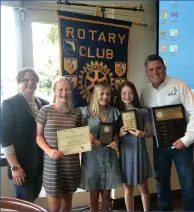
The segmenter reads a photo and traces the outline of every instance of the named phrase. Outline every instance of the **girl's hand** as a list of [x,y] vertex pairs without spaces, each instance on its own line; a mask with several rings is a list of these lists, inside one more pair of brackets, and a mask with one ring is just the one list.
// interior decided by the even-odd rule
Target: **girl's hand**
[[96,139],[94,134],[93,135],[91,132],[89,137],[91,141],[91,143],[95,144],[97,146],[101,146],[100,140],[99,142],[97,139]]
[[52,158],[56,160],[57,160],[63,157],[64,155],[64,153],[60,151],[55,149],[52,149],[48,152],[46,153]]
[[117,149],[118,147],[118,142],[116,141],[114,141],[108,145],[107,146],[107,147],[111,147],[113,149]]
[[142,131],[138,130],[134,128],[132,128],[128,130],[130,134],[131,132],[131,134],[136,136],[139,137],[144,137],[145,133]]
[[101,142],[99,140],[95,139],[94,139],[92,143],[96,145],[97,146],[101,146]]
[[121,127],[123,128],[120,128],[120,134],[118,135],[122,136],[126,135],[128,133],[125,127]]
[[92,143],[95,139],[95,135],[91,133],[90,132],[89,138]]
[[91,141],[91,143],[95,144],[97,146],[101,146],[101,145],[100,141],[97,140],[94,134],[90,133],[90,136],[89,137]]

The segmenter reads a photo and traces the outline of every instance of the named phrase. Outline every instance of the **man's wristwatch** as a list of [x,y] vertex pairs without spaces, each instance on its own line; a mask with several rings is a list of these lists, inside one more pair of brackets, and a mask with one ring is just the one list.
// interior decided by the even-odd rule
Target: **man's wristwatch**
[[17,171],[20,167],[19,163],[18,165],[11,167],[12,172],[13,171]]

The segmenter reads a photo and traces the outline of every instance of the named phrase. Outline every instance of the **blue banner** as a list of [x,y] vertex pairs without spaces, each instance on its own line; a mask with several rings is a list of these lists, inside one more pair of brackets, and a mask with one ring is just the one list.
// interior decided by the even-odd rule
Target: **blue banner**
[[111,84],[115,93],[121,83],[127,80],[129,76],[128,63],[128,47],[129,33],[132,23],[124,21],[99,17],[86,15],[63,11],[58,11],[58,18],[60,50],[60,71],[61,75],[70,77],[74,83],[74,91],[73,89],[74,103],[73,101],[75,107],[87,105],[89,103],[95,84],[99,82],[107,82]]

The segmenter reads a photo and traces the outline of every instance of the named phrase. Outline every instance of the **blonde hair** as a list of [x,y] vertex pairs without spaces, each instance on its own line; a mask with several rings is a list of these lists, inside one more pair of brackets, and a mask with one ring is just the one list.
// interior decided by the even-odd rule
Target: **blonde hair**
[[[53,83],[53,93],[55,91],[57,83],[60,81],[64,81],[62,80],[67,81],[68,81],[69,85],[70,83],[71,92],[73,89],[73,83],[69,77],[63,76],[58,76]],[[55,96],[54,94],[53,102],[53,104],[56,100]],[[70,100],[70,105],[72,105],[72,100]]]
[[112,88],[110,84],[106,83],[100,83],[96,84],[93,92],[89,108],[90,114],[93,116],[98,116],[99,114],[99,101],[98,103],[101,94],[105,88],[110,88],[111,94],[112,92]]

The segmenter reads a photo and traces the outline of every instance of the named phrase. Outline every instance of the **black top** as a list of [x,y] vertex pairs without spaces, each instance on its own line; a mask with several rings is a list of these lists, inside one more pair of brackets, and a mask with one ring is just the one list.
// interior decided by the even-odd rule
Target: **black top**
[[[2,126],[1,131],[1,143],[2,147],[6,147],[12,145],[14,145],[16,156],[21,166],[24,170],[26,174],[28,179],[31,178],[32,180],[37,173],[37,167],[39,164],[43,165],[43,152],[38,146],[36,142],[36,123],[34,117],[28,104],[24,97],[20,93],[14,96],[7,99],[3,101],[2,105],[1,116],[1,122]],[[49,104],[48,101],[44,100],[40,98],[36,97],[36,102],[39,109],[43,106]],[[9,166],[8,171],[8,176],[11,180],[12,176],[10,167]]]

